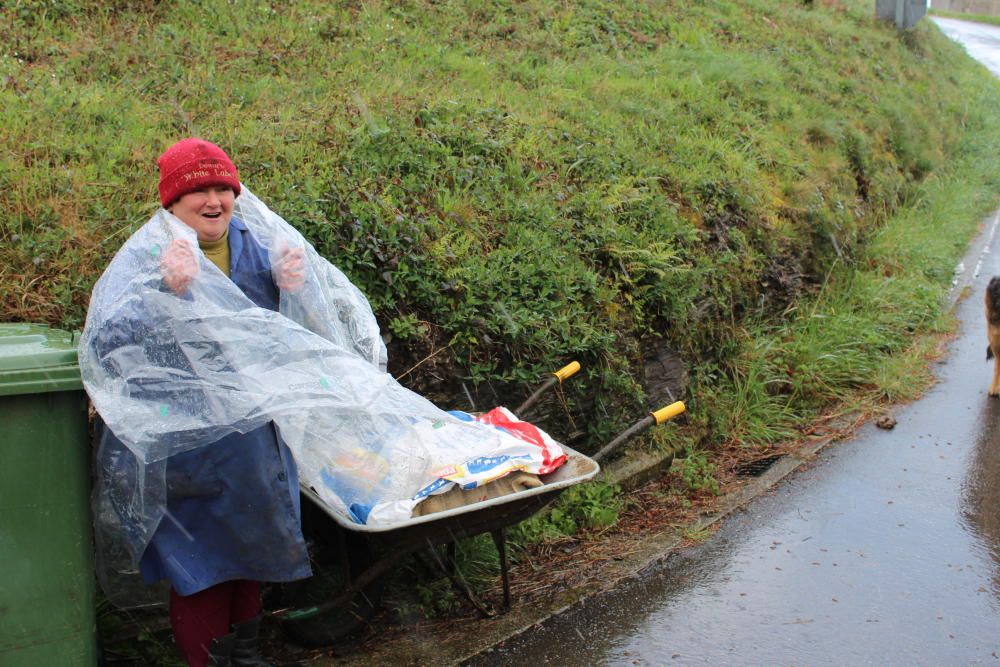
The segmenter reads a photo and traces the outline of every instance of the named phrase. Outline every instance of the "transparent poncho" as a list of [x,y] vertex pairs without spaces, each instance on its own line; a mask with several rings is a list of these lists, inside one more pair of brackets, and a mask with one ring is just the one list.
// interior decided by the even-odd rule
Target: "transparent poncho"
[[537,450],[495,427],[457,418],[399,384],[385,371],[386,353],[370,304],[344,274],[319,255],[297,231],[244,187],[233,210],[277,266],[284,248],[304,248],[305,285],[294,292],[281,290],[279,313],[259,307],[198,250],[199,273],[183,297],[164,289],[160,268],[161,255],[174,239],[186,239],[197,249],[196,233],[166,210],[161,209],[124,244],[94,287],[79,353],[84,385],[99,415],[129,452],[97,452],[95,518],[100,549],[126,548],[136,562],[164,516],[166,501],[165,469],[169,456],[203,447],[233,432],[244,433],[273,421],[299,465],[300,485],[312,487],[330,508],[353,521],[389,525],[409,518],[419,491],[443,492],[456,481],[442,484],[442,470],[454,470],[471,460],[520,459],[517,468],[537,473]]

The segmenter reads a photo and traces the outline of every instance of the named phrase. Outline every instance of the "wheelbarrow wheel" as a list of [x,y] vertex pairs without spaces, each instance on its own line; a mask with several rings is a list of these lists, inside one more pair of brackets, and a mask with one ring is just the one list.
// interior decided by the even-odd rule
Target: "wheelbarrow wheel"
[[274,586],[268,606],[277,609],[294,609],[294,613],[279,615],[279,622],[283,632],[297,643],[307,647],[329,646],[343,640],[353,633],[363,628],[381,607],[383,584],[378,579],[366,585],[345,604],[316,614],[304,614],[298,613],[335,599],[343,594],[358,575],[373,562],[374,553],[368,542],[362,538],[343,531],[308,502],[303,502],[303,532],[307,539],[313,576],[303,580]]
[[[336,598],[348,588],[350,581],[372,561],[373,555],[371,548],[362,540],[347,538],[345,546],[349,562],[346,569],[337,550],[331,546],[310,548],[313,576],[304,580],[280,585],[277,604],[303,611]],[[338,643],[365,626],[380,608],[384,585],[377,579],[364,587],[345,604],[314,615],[299,616],[292,614],[280,618],[281,629],[297,643],[307,647],[321,647]]]

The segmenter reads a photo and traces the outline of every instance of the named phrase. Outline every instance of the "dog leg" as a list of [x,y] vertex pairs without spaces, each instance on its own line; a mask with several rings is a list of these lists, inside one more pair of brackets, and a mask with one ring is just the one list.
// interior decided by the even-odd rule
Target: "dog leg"
[[994,355],[994,370],[992,383],[989,390],[989,396],[996,397],[1000,396],[1000,357]]

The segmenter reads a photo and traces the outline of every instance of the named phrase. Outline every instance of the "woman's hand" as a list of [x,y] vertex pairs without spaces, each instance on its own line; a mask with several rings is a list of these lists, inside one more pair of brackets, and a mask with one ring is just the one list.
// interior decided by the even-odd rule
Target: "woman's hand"
[[196,256],[189,241],[185,239],[175,239],[163,254],[160,265],[160,270],[165,284],[175,295],[181,295],[186,292],[191,282],[198,274],[200,270]]
[[291,248],[284,246],[280,252],[278,261],[273,265],[273,272],[275,283],[280,290],[293,292],[298,291],[304,284],[304,249],[300,247]]

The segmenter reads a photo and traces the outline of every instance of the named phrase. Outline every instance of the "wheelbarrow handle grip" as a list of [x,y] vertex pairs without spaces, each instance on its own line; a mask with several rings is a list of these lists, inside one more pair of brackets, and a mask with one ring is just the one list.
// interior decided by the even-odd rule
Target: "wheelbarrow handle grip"
[[580,362],[574,361],[555,372],[537,388],[531,396],[514,411],[517,415],[521,416],[529,408],[536,403],[541,396],[549,389],[558,383],[561,383],[579,371],[581,367]]
[[675,417],[685,412],[686,408],[685,404],[681,401],[677,401],[650,413],[657,424],[661,424],[666,421]]
[[660,424],[684,412],[686,408],[682,401],[677,401],[673,403],[647,415],[620,434],[591,457],[599,462],[629,439],[655,425]]
[[557,378],[560,383],[563,382],[570,377],[575,374],[582,368],[578,361],[573,361],[562,368],[554,372],[553,375]]

